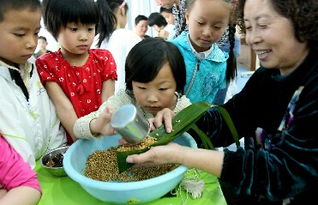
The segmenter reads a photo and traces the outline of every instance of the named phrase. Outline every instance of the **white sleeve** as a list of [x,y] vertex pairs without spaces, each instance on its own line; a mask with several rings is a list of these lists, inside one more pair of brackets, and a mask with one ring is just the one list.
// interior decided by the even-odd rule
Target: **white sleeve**
[[178,101],[174,110],[175,113],[178,113],[179,112],[190,105],[191,105],[191,103],[189,99],[184,95],[182,96],[178,99]]
[[8,101],[4,100],[0,100],[0,117],[1,115],[0,122],[0,131],[7,141],[21,156],[24,160],[25,162],[29,163],[32,169],[35,168],[36,163],[35,161],[35,157],[33,151],[26,138],[26,134],[21,123],[23,123],[16,114],[17,114],[16,110],[13,104]]
[[126,94],[124,90],[120,90],[119,92],[112,96],[100,106],[98,110],[80,118],[76,120],[76,121],[73,127],[73,131],[74,133],[77,138],[90,139],[98,137],[101,137],[101,135],[93,135],[91,132],[89,124],[93,119],[98,117],[102,111],[107,107],[105,106],[109,106],[115,111],[120,107],[123,105],[127,104],[132,103],[132,99]]

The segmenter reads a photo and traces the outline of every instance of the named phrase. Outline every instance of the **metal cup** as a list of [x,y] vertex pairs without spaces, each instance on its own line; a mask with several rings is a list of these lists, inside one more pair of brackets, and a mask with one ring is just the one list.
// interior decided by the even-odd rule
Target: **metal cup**
[[126,104],[121,107],[112,115],[111,122],[111,126],[129,143],[138,143],[149,134],[150,130],[150,125],[147,119],[145,119],[142,115],[138,114],[136,107],[132,104]]

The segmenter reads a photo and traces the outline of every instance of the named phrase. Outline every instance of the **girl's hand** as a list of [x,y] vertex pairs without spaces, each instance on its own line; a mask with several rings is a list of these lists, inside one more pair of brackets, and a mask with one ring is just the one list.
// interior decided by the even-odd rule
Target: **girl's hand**
[[155,118],[151,118],[147,121],[149,121],[151,130],[154,130],[158,128],[164,123],[165,128],[167,133],[170,133],[172,130],[172,119],[175,115],[175,113],[171,110],[168,108],[164,108],[156,114]]
[[113,135],[115,134],[115,130],[111,125],[110,121],[111,121],[112,114],[112,110],[110,107],[106,107],[97,118],[93,119],[90,123],[91,132],[94,134],[95,133],[99,133],[105,135]]
[[153,147],[148,151],[144,153],[140,154],[136,154],[128,156],[126,160],[128,163],[145,164],[156,164],[175,163],[182,164],[183,162],[184,151],[188,148],[175,143],[169,143],[169,144],[162,146],[157,146]]

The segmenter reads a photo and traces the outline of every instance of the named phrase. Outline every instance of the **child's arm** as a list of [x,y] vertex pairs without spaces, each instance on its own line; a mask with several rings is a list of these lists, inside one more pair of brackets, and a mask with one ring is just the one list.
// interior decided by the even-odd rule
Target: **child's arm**
[[113,79],[109,79],[109,80],[104,81],[102,85],[102,102],[105,102],[110,96],[114,95],[115,87],[115,81]]
[[75,122],[78,118],[76,114],[72,104],[65,94],[62,89],[57,83],[50,81],[46,83],[45,87],[56,109],[57,113],[58,116],[63,126],[67,131],[75,142],[76,138],[73,132],[73,127]]
[[91,133],[94,133],[106,135],[113,135],[115,132],[114,128],[112,127],[110,122],[113,111],[112,110],[110,107],[106,107],[100,114],[98,117],[92,120],[91,120],[89,125]]
[[30,167],[28,163],[24,162],[22,158],[8,143],[1,135],[0,137],[0,183],[3,187],[0,188],[0,205],[4,205],[11,204],[9,205],[21,204],[28,205],[35,204],[39,201],[41,194],[40,190],[40,186],[35,173]]
[[19,187],[12,189],[8,192],[1,198],[0,199],[0,205],[25,205],[36,205],[39,200],[41,196],[41,193],[37,190],[33,188],[25,186],[19,186]]

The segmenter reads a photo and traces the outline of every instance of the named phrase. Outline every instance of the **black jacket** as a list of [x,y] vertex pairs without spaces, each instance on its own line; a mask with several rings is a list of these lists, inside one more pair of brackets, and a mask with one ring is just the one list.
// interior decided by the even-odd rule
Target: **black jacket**
[[[231,190],[232,200],[226,197],[229,204],[261,203],[266,204],[276,203],[281,204],[283,200],[290,200],[291,204],[297,204],[317,200],[318,192],[318,78],[318,65],[317,50],[312,49],[303,63],[293,72],[287,76],[281,76],[278,70],[261,68],[255,72],[241,92],[236,95],[223,106],[229,113],[241,137],[245,137],[245,148],[239,148],[235,153],[225,149],[225,154],[222,172],[220,180],[223,185]],[[214,146],[226,146],[234,142],[231,135],[218,110],[211,108],[196,124],[209,136]],[[295,109],[292,113],[294,115],[287,128],[280,132],[278,128],[287,110],[288,105],[294,93],[301,86],[305,86],[299,97]],[[255,137],[255,131],[258,126],[266,132],[263,143],[259,144]]]

